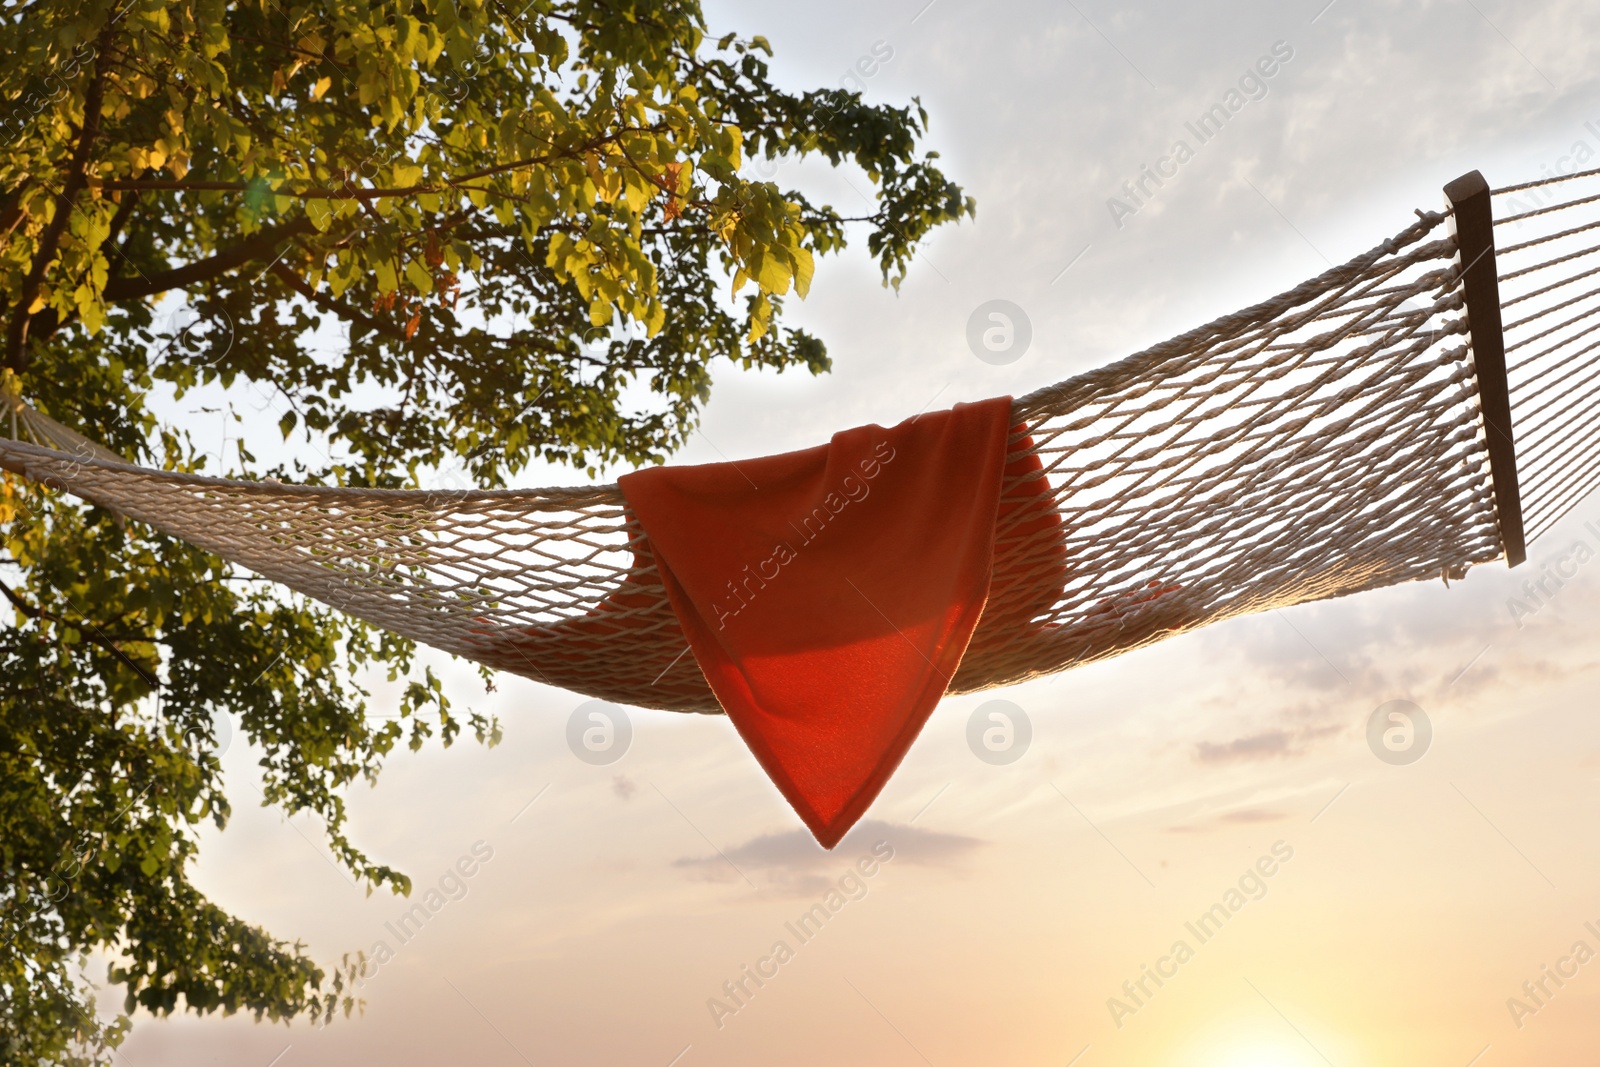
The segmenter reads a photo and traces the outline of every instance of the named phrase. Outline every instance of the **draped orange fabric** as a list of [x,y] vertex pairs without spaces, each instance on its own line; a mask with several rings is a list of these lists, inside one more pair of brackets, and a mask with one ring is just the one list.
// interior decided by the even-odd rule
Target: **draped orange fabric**
[[650,544],[669,599],[707,682],[763,768],[821,843],[830,849],[865,812],[916,737],[954,675],[988,597],[997,512],[1011,424],[1009,398],[998,398],[919,416],[893,427],[865,426],[837,433],[827,446],[740,462],[649,469],[621,477],[621,489]]

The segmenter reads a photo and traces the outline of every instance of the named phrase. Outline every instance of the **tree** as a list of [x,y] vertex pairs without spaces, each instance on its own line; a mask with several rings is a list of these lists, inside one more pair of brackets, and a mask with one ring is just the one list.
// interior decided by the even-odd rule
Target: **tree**
[[[746,367],[828,369],[824,344],[782,320],[788,294],[805,297],[816,255],[841,249],[856,224],[888,283],[898,286],[921,239],[974,207],[920,147],[928,119],[921,108],[871,105],[845,90],[786,91],[770,82],[763,38],[710,40],[694,0],[74,0],[32,0],[0,14],[0,269],[4,339],[0,395],[21,398],[132,460],[188,470],[207,465],[183,427],[163,424],[145,401],[150,391],[247,384],[274,399],[283,436],[327,456],[252,472],[317,483],[404,487],[438,466],[463,463],[477,483],[498,486],[537,456],[582,467],[659,460],[692,433],[718,358]],[[478,713],[457,714],[431,671],[413,672],[413,645],[256,582],[206,553],[9,475],[0,484],[3,592],[15,619],[0,643],[0,1063],[99,1062],[122,1032],[94,1023],[80,969],[89,950],[111,951],[128,1010],[248,1011],[273,1020],[350,1011],[352,960],[326,972],[303,952],[211,904],[186,880],[199,824],[229,817],[212,732],[221,708],[261,750],[266,803],[321,817],[334,855],[369,885],[408,891],[405,875],[369,858],[346,834],[342,789],[360,775],[372,780],[395,743],[455,740],[464,725],[492,745],[499,725]],[[866,213],[853,217],[740,172],[745,160],[812,157],[859,167],[871,189]],[[375,667],[408,680],[398,720],[371,726],[357,673]],[[307,347],[312,331],[344,330],[337,358]],[[653,399],[629,406],[624,390],[638,383]],[[261,464],[241,439],[239,468]]]

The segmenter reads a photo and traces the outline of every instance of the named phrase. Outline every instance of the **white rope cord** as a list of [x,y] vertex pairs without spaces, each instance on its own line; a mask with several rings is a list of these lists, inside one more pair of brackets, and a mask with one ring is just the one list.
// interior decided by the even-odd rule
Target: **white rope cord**
[[1503,288],[1505,283],[1532,273],[1555,268],[1568,262],[1600,252],[1600,243],[1559,257],[1538,262],[1524,268],[1501,274],[1500,279]]
[[1600,194],[1592,194],[1577,200],[1531,210],[1517,214],[1507,215],[1495,220],[1496,225],[1512,224],[1551,213],[1594,202],[1600,201]]
[[[1589,300],[1600,295],[1600,286],[1558,303],[1503,325],[1505,330],[1512,330],[1529,324],[1572,306]],[[1525,338],[1507,347],[1508,352],[1524,346],[1532,341],[1545,335],[1536,335],[1530,338]],[[1581,316],[1567,321],[1571,323],[1595,313],[1593,307]]]
[[[1469,566],[1502,556],[1452,238],[1434,238],[1445,216],[1428,213],[1394,239],[1284,294],[1014,402],[1049,483],[1049,497],[1032,494],[1026,476],[1011,477],[1002,493],[1010,515],[998,530],[991,600],[950,690],[966,692],[1057,671],[1232,616],[1416,579],[1460,576]],[[95,454],[63,454],[57,438],[33,432],[37,445],[0,442],[0,464],[112,508],[377,625],[483,663],[607,700],[686,711],[719,711],[685,643],[644,543],[616,487],[445,493],[317,488],[152,472]]]
[[[1523,412],[1525,417],[1531,418],[1549,410],[1567,394],[1559,391],[1557,387],[1582,386],[1583,382],[1581,377],[1591,370],[1590,360],[1586,359],[1600,346],[1600,342],[1595,342],[1570,352],[1557,361],[1547,363],[1542,369],[1529,376],[1524,383],[1529,387],[1519,397],[1523,403]],[[1535,382],[1540,382],[1538,388],[1531,388]]]
[[[1584,223],[1584,224],[1498,249],[1498,255],[1505,256],[1531,248],[1586,232],[1600,227],[1600,220]],[[1561,205],[1563,210],[1587,201],[1578,201],[1573,204]]]
[[1600,375],[1595,374],[1600,338],[1595,329],[1600,312],[1600,286],[1579,284],[1600,273],[1593,259],[1600,247],[1582,236],[1600,226],[1600,169],[1495,189],[1497,254],[1502,309],[1517,308],[1517,316],[1506,315],[1504,334],[1525,528],[1530,541],[1548,530],[1600,483]]
[[1493,190],[1495,195],[1505,195],[1567,182],[1600,176],[1600,168],[1565,175],[1543,178],[1515,185],[1503,187]]
[[1600,267],[1595,267],[1588,270],[1577,273],[1538,289],[1532,290],[1512,299],[1502,301],[1502,309],[1507,308],[1537,297],[1600,273]]
[[[1506,345],[1506,353],[1512,353],[1534,342],[1556,334],[1573,324],[1591,317],[1600,312],[1600,306],[1594,306],[1576,315],[1548,327],[1540,332],[1520,337]],[[1538,321],[1555,312],[1561,310],[1561,306],[1554,306],[1544,311],[1533,314],[1515,322],[1511,326],[1519,327]],[[1595,295],[1588,292],[1585,297]]]

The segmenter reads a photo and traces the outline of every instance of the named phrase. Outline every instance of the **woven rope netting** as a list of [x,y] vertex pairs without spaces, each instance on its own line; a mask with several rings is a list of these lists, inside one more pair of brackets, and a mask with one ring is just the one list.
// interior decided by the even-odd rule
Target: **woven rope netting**
[[[1419,213],[1421,220],[1377,248],[1271,300],[1014,402],[1015,449],[1037,453],[1053,494],[1041,499],[1019,474],[1003,490],[1015,505],[998,530],[990,601],[949,691],[967,692],[1060,670],[1230,617],[1416,579],[1450,577],[1503,556],[1454,241],[1444,215]],[[616,487],[455,492],[356,490],[246,482],[155,472],[109,460],[57,435],[36,445],[0,443],[6,465],[188,541],[354,616],[472,660],[602,699],[687,712],[720,710],[691,655],[644,542]],[[1538,476],[1535,530],[1595,473],[1591,463],[1572,474],[1553,467]],[[1558,386],[1516,400],[1550,404],[1527,448],[1554,448],[1576,403]],[[1529,341],[1542,372],[1557,365],[1546,341]],[[1579,433],[1600,434],[1587,393]],[[1562,367],[1586,367],[1581,353]]]

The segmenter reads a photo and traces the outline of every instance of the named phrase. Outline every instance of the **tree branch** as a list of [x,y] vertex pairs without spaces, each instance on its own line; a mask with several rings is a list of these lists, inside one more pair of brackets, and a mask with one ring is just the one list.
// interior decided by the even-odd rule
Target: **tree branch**
[[288,53],[304,57],[307,61],[325,62],[341,71],[347,69],[347,65],[336,62],[323,53],[309,51],[296,46],[243,33],[230,29],[230,39],[276,48]]
[[186,265],[151,276],[109,279],[103,291],[103,298],[108,302],[141,298],[209,280],[252,261],[267,258],[285,242],[299,235],[313,232],[315,228],[309,219],[302,216],[282,226],[262,230],[252,237],[213,255]]
[[269,270],[282,282],[313,305],[348,322],[362,325],[368,329],[391,338],[404,341],[404,332],[399,328],[372,317],[349,305],[334,299],[314,289],[292,269],[282,264],[276,264]]
[[104,244],[114,244],[117,240],[131,215],[136,208],[139,200],[139,194],[134,192],[123,198],[109,224]]
[[[349,184],[338,186],[313,186],[299,190],[277,187],[266,190],[272,195],[308,200],[317,199],[343,199],[368,200],[436,193],[462,188],[467,183],[499,174],[546,164],[559,159],[571,159],[632,134],[663,132],[663,125],[623,128],[571,149],[494,165],[449,178],[441,182],[417,184],[403,187],[362,188]],[[199,181],[156,179],[118,179],[102,182],[102,188],[109,191],[243,192],[252,189],[252,183],[236,181]],[[479,189],[485,192],[496,192],[491,189]]]
[[[75,623],[45,609],[29,604],[4,584],[0,582],[0,593],[20,612],[26,617],[51,622],[74,629],[89,640],[110,652],[136,673],[153,688],[159,688],[158,683],[120,649],[111,639],[107,637],[91,622]],[[134,640],[145,641],[145,637]]]
[[7,240],[25,216],[21,204],[30,182],[25,180],[5,198],[3,209],[0,209],[0,242]]
[[4,365],[15,372],[21,373],[26,367],[26,351],[30,309],[41,288],[46,272],[58,253],[61,239],[70,221],[77,195],[87,186],[87,167],[100,131],[112,25],[108,24],[97,39],[95,70],[85,95],[83,125],[58,198],[55,214],[42,233],[30,270],[18,292],[15,306],[7,330]]

